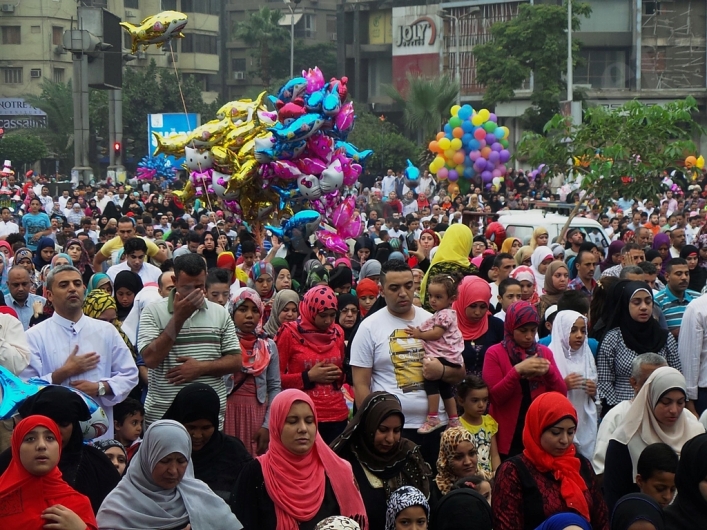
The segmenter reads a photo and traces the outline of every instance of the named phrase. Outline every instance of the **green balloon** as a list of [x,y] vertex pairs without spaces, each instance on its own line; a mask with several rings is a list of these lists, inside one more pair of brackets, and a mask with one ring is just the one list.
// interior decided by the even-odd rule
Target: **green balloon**
[[507,139],[501,139],[500,142],[504,149],[508,149],[509,143]]
[[453,117],[449,119],[449,124],[453,129],[461,126],[462,120],[458,117]]
[[483,124],[483,129],[488,133],[492,133],[497,129],[497,125],[496,123],[491,121],[487,121],[487,122]]
[[464,179],[465,178],[461,178],[456,181],[456,182],[458,186],[461,193],[465,194],[469,193],[471,184],[470,180]]

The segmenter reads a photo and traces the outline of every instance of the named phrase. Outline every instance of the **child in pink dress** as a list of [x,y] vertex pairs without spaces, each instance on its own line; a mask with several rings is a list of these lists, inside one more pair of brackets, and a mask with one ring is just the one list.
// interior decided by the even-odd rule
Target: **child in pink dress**
[[[457,315],[455,310],[451,309],[452,303],[457,295],[458,279],[448,274],[439,274],[429,280],[427,289],[430,305],[435,311],[434,315],[418,327],[408,327],[407,332],[410,336],[424,341],[425,356],[429,358],[436,358],[445,366],[457,368],[463,366],[463,359],[462,354],[464,347],[463,338],[457,324]],[[453,386],[441,380],[424,380],[424,388],[428,398],[428,414],[425,422],[417,431],[424,434],[434,431],[442,426],[438,414],[440,395],[443,401],[445,409],[449,417],[448,428],[456,427],[461,425],[458,417]]]

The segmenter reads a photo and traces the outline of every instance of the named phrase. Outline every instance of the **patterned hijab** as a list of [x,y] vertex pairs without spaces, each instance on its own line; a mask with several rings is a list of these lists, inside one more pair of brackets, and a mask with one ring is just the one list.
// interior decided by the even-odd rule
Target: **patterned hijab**
[[428,502],[423,493],[411,486],[403,486],[392,493],[387,505],[385,530],[395,530],[395,522],[398,515],[404,510],[413,506],[420,506],[424,509],[429,522],[430,512],[430,508]]
[[[437,469],[438,473],[434,480],[443,495],[448,493],[459,478],[453,472],[451,468],[451,463],[458,445],[463,442],[470,442],[476,449],[476,446],[473,435],[464,427],[455,427],[447,429],[442,433],[439,454],[437,462]],[[487,477],[486,473],[481,466],[477,464],[478,474]]]
[[343,338],[343,332],[339,325],[334,323],[325,331],[320,330],[315,324],[314,320],[317,315],[322,312],[331,309],[338,310],[338,303],[337,298],[333,290],[327,286],[318,286],[310,289],[305,295],[299,305],[299,317],[297,321],[298,332],[306,336],[301,338],[315,347],[330,348],[332,344]]
[[267,303],[273,296],[275,292],[274,284],[276,276],[275,275],[273,266],[269,262],[263,261],[259,261],[254,263],[249,272],[247,286],[252,289],[256,289],[256,282],[262,275],[269,275],[272,280],[271,288],[268,294],[260,297],[263,303]]
[[[83,313],[87,316],[98,320],[102,314],[107,310],[112,309],[116,310],[117,316],[117,304],[114,298],[104,290],[100,289],[94,289],[85,298],[83,306]],[[132,354],[136,358],[135,348],[125,333],[123,332],[117,319],[115,319],[112,323]]]
[[359,524],[354,520],[347,517],[339,516],[332,516],[320,521],[315,528],[315,530],[361,530]]
[[90,267],[90,259],[88,253],[80,239],[74,238],[67,241],[63,248],[63,252],[66,253],[69,248],[74,245],[78,245],[81,250],[81,254],[78,263],[74,264],[75,267],[79,269],[82,274],[85,272],[86,265]]
[[[243,371],[249,375],[258,376],[266,369],[270,362],[270,352],[267,337],[258,323],[254,333],[245,333],[237,329],[237,334],[240,342],[241,348]],[[232,316],[245,301],[251,301],[257,308],[261,316],[263,312],[263,304],[261,299],[257,292],[253,289],[247,287],[238,289],[231,298],[231,312]]]
[[532,346],[527,350],[521,348],[513,339],[513,332],[520,327],[530,324],[539,325],[539,316],[536,310],[530,303],[521,300],[514,303],[507,309],[504,325],[504,337],[502,343],[510,358],[512,365],[518,364],[528,356],[534,355],[537,351],[537,342],[534,342]]

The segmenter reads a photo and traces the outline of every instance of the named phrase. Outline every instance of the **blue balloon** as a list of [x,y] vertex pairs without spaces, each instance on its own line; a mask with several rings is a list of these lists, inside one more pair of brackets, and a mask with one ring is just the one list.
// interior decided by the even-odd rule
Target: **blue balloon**
[[467,120],[471,117],[472,113],[472,108],[470,105],[466,104],[459,109],[457,116],[463,120]]
[[448,123],[444,125],[443,129],[446,134],[451,135],[452,131],[452,128]]
[[302,140],[308,137],[319,129],[323,124],[325,120],[321,115],[310,113],[302,116],[286,126],[279,123],[275,126],[268,129],[280,142],[290,142]]
[[306,88],[307,82],[304,77],[295,77],[284,84],[278,92],[277,98],[282,102],[286,103],[302,95]]
[[4,420],[12,417],[16,412],[20,404],[27,398],[32,396],[38,392],[40,388],[35,385],[26,383],[5,368],[0,365],[0,388],[2,388],[2,400],[0,403],[0,419]]
[[345,153],[347,157],[351,158],[355,162],[364,167],[368,160],[373,154],[373,151],[369,149],[361,151],[354,145],[348,142],[340,141],[335,142],[335,149],[343,148]]
[[419,183],[420,173],[419,169],[407,158],[407,166],[404,171],[404,176],[405,184],[409,187],[417,187],[418,183]]
[[463,176],[466,178],[470,178],[474,175],[474,171],[472,167],[465,167],[464,171],[463,172]]
[[466,133],[472,133],[474,129],[474,125],[470,121],[466,120],[467,121],[463,121],[461,126],[462,130]]
[[474,136],[469,133],[467,133],[463,135],[461,139],[463,145],[468,145],[471,140],[474,140]]
[[468,142],[467,147],[469,152],[473,151],[478,150],[480,149],[480,145],[479,141],[474,138],[473,138]]

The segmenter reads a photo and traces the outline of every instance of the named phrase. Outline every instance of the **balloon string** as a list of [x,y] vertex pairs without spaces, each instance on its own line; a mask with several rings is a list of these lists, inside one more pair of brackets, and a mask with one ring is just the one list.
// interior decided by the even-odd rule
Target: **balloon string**
[[[172,58],[172,62],[174,69],[178,87],[180,95],[184,110],[186,120],[189,125],[189,120],[187,108],[185,98],[182,90],[181,81],[178,73],[173,46],[172,47],[170,42],[170,51]],[[211,203],[210,196],[209,198],[208,190],[204,190],[203,196],[205,197],[210,211],[215,211]],[[197,164],[199,169],[199,173],[203,173],[200,161],[197,158]],[[193,142],[191,147],[196,148],[195,144]]]

